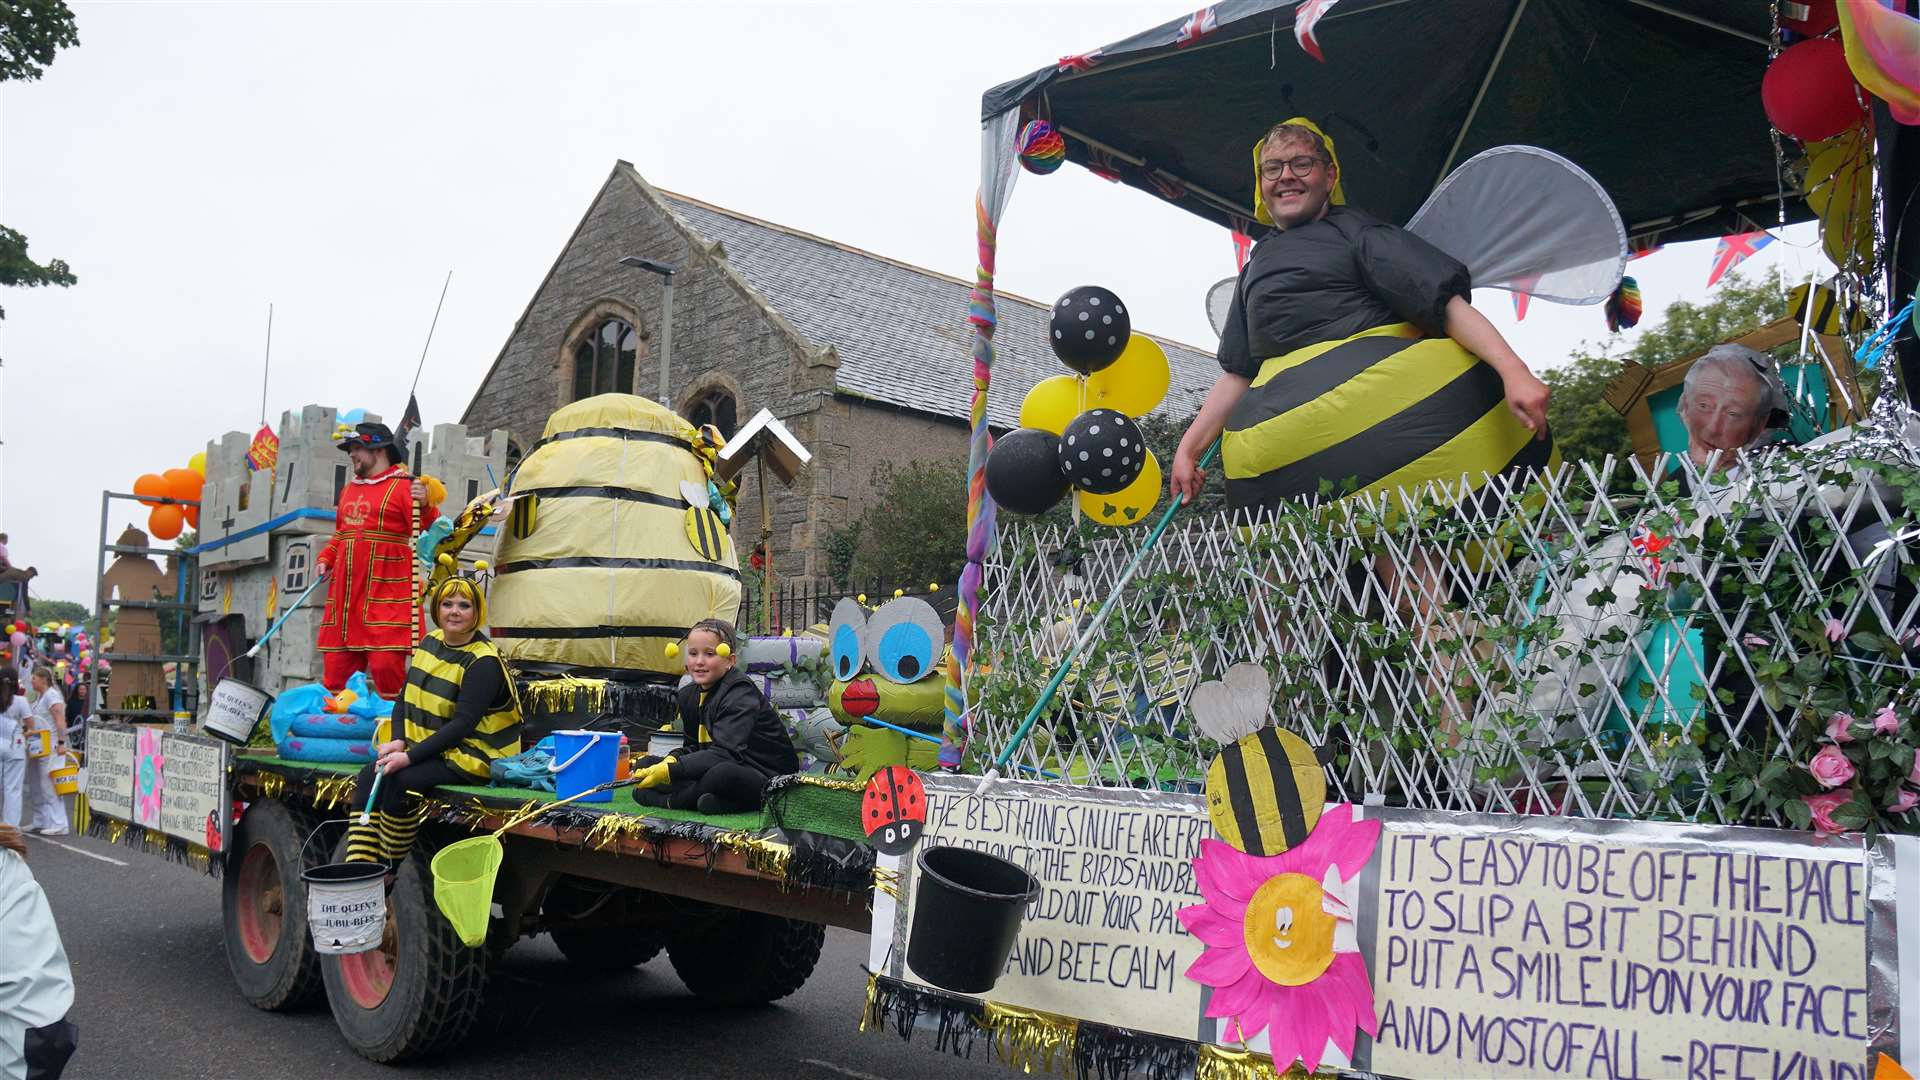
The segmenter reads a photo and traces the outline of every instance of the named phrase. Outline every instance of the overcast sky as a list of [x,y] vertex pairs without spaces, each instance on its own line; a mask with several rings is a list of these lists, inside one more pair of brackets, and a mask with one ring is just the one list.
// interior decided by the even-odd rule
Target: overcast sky
[[[0,221],[29,235],[34,257],[68,259],[81,282],[69,290],[6,290],[0,416],[0,522],[16,562],[39,566],[35,596],[86,601],[93,590],[102,487],[126,491],[138,474],[177,466],[225,431],[257,427],[268,303],[275,305],[269,415],[313,402],[398,416],[446,271],[455,273],[418,393],[427,424],[455,420],[615,159],[626,158],[657,186],[950,274],[971,277],[980,93],[995,84],[1189,12],[1172,4],[629,4],[165,3],[75,3],[81,46],[61,54],[42,81],[0,88]],[[1201,298],[1234,264],[1224,230],[1071,166],[1050,177],[1022,176],[1003,225],[998,280],[1003,289],[1044,300],[1087,281],[1110,286],[1133,306],[1137,328],[1213,348]],[[1537,370],[1606,335],[1599,310],[1537,304],[1517,328],[1508,293],[1484,292],[1475,298]],[[1673,299],[1702,299],[1712,242],[1673,247],[1634,264],[1654,319]],[[1807,275],[1816,261],[1799,229],[1749,263]],[[135,519],[123,503],[112,528]]]

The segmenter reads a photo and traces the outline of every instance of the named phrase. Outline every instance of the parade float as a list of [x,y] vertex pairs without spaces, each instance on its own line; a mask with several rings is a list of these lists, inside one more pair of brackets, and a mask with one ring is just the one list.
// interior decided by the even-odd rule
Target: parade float
[[[1874,2],[1828,4],[1255,2],[1219,4],[988,90],[983,101],[968,546],[940,771],[920,777],[914,849],[879,854],[863,1027],[1038,1074],[1226,1078],[1298,1075],[1891,1078],[1920,1060],[1914,927],[1920,924],[1920,640],[1913,306],[1920,233],[1913,232],[1920,23]],[[1467,513],[1447,488],[1329,484],[1305,504],[1236,517],[1186,514],[1092,492],[1074,463],[1124,360],[1096,342],[1122,299],[1090,288],[1061,297],[1053,330],[1070,387],[1023,386],[1022,430],[993,437],[982,421],[993,380],[997,230],[1016,182],[1073,163],[1258,240],[1249,148],[1276,121],[1317,118],[1352,202],[1443,247],[1487,257],[1484,237],[1422,233],[1468,166],[1516,146],[1543,148],[1594,180],[1622,223],[1607,292],[1584,291],[1598,334],[1639,316],[1627,257],[1677,240],[1719,236],[1727,265],[1786,224],[1810,219],[1837,274],[1794,292],[1756,339],[1788,382],[1775,446],[1738,468],[1692,457],[1672,410],[1691,356],[1658,371],[1624,369],[1608,400],[1628,416],[1640,459],[1578,462],[1543,476],[1484,478]],[[1553,261],[1491,273],[1465,253],[1476,287],[1564,302]],[[1074,525],[1027,522],[1073,490]],[[1543,209],[1529,184],[1506,189],[1508,211]],[[1112,457],[1139,440],[1105,416]]]
[[[743,661],[778,705],[807,710],[794,738],[824,769],[774,782],[759,813],[711,816],[501,785],[440,787],[378,924],[336,902],[315,911],[300,874],[330,860],[315,831],[350,815],[353,768],[144,725],[100,728],[89,745],[91,832],[170,853],[222,874],[229,963],[246,1000],[274,1011],[326,998],[349,1046],[381,1062],[419,1058],[471,1030],[493,960],[521,936],[547,932],[576,964],[628,967],[664,951],[690,991],[718,1003],[774,1001],[809,977],[827,924],[872,932],[862,1026],[1032,1072],[1244,1079],[1301,1072],[1398,1076],[1885,1076],[1920,1057],[1914,981],[1916,748],[1914,358],[1906,304],[1920,232],[1901,240],[1915,179],[1914,90],[1875,64],[1895,26],[1848,0],[1821,26],[1819,6],[1655,3],[1250,0],[1207,9],[988,91],[983,113],[968,558],[953,636],[905,598],[851,597],[818,632],[748,642]],[[1604,199],[1614,247],[1476,279],[1532,297],[1594,300],[1596,326],[1630,324],[1640,302],[1620,276],[1628,250],[1817,219],[1841,319],[1827,320],[1812,288],[1778,312],[1804,329],[1788,357],[1811,438],[1736,481],[1681,454],[1659,421],[1676,372],[1628,373],[1614,397],[1654,442],[1650,456],[1482,483],[1473,515],[1376,489],[1240,520],[1174,510],[1136,423],[1165,394],[1164,361],[1129,331],[1123,298],[1091,286],[1059,302],[1061,380],[1020,388],[1023,430],[990,437],[996,231],[1020,168],[1042,177],[1069,162],[1256,237],[1248,148],[1275,119],[1313,115],[1341,150],[1348,196],[1388,222],[1410,222],[1461,167],[1515,144]],[[495,529],[493,631],[541,723],[653,739],[677,635],[739,598],[727,446],[637,398],[593,398],[562,409],[516,473],[454,497],[449,548],[422,551],[422,576],[481,569],[462,544]],[[1863,93],[1832,93],[1832,58],[1790,52],[1835,42]],[[458,851],[482,866],[457,882],[426,859]],[[1596,266],[1607,288],[1561,289],[1553,274]],[[1073,525],[1018,523],[1072,495]],[[342,952],[347,924],[375,947]],[[367,704],[332,701],[318,723]]]

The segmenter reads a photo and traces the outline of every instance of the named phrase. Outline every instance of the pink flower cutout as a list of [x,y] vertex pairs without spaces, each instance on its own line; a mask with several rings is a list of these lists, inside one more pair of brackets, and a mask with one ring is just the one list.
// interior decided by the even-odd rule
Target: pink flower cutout
[[1756,634],[1748,634],[1743,636],[1742,644],[1750,648],[1767,648],[1771,646],[1772,642],[1768,639]]
[[[1378,820],[1355,821],[1353,806],[1329,803],[1306,842],[1273,857],[1249,856],[1216,839],[1204,840],[1194,864],[1195,877],[1206,902],[1181,909],[1179,919],[1206,948],[1185,972],[1189,978],[1214,988],[1204,1015],[1232,1020],[1223,1030],[1242,1041],[1266,1030],[1273,1060],[1282,1070],[1298,1058],[1310,1072],[1317,1068],[1329,1039],[1350,1058],[1358,1030],[1377,1035],[1378,1017],[1365,963],[1352,938],[1351,912],[1343,895],[1373,856],[1382,826]],[[1262,888],[1285,875],[1324,883],[1321,902],[1336,921],[1330,964],[1321,973],[1300,985],[1282,985],[1263,972],[1249,940],[1257,933],[1274,934],[1273,925],[1251,926],[1248,909],[1258,906]]]
[[1847,630],[1844,624],[1838,619],[1830,617],[1825,620],[1825,634],[1830,643],[1838,643],[1847,636]]
[[1846,712],[1837,711],[1831,714],[1825,732],[1826,736],[1841,744],[1848,743],[1854,741],[1847,728],[1856,721],[1852,715]]
[[1895,814],[1903,814],[1913,809],[1916,805],[1920,805],[1920,793],[1908,788],[1902,787],[1897,793],[1894,799],[1886,805],[1886,811]]
[[1852,763],[1838,746],[1828,746],[1821,749],[1806,766],[1820,786],[1831,789],[1845,784],[1854,778],[1856,771]]
[[1841,833],[1847,831],[1831,817],[1834,810],[1849,803],[1852,797],[1850,791],[1835,791],[1801,797],[1812,813],[1813,822],[1817,831],[1829,835]]
[[1873,718],[1873,731],[1876,736],[1887,736],[1897,734],[1900,724],[1891,705],[1879,709]]

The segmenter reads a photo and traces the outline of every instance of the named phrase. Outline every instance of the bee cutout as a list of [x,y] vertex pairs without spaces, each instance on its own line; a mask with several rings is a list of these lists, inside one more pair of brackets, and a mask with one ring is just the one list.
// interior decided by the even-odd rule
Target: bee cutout
[[1315,751],[1300,736],[1265,725],[1271,689],[1265,670],[1249,663],[1231,666],[1220,680],[1200,684],[1189,699],[1197,728],[1207,737],[1227,744],[1213,760],[1207,772],[1206,797],[1210,819],[1219,838],[1237,850],[1252,856],[1276,855],[1306,841],[1320,817],[1327,797],[1324,769]]

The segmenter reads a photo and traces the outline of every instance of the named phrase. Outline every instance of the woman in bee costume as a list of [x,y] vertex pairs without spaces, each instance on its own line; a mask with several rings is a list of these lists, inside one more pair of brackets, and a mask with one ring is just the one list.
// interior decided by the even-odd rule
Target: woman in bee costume
[[368,824],[349,827],[347,861],[382,862],[395,867],[410,850],[425,808],[409,808],[410,796],[444,784],[487,784],[492,760],[520,752],[521,714],[513,686],[497,649],[480,629],[486,622],[484,595],[474,581],[456,576],[443,581],[432,593],[429,608],[436,626],[413,650],[405,688],[389,720],[376,732],[376,762],[362,768],[356,780],[355,806],[365,806],[376,769],[386,774]]
[[1254,148],[1257,217],[1275,230],[1256,245],[1238,283],[1216,356],[1223,370],[1176,452],[1171,489],[1182,498],[1199,494],[1198,460],[1216,436],[1222,436],[1221,457],[1230,505],[1253,509],[1319,497],[1329,483],[1334,493],[1395,491],[1434,481],[1480,488],[1487,474],[1548,465],[1552,450],[1545,425],[1548,390],[1468,300],[1472,283],[1467,265],[1417,235],[1346,206],[1333,142],[1311,122],[1299,117],[1272,128]]

